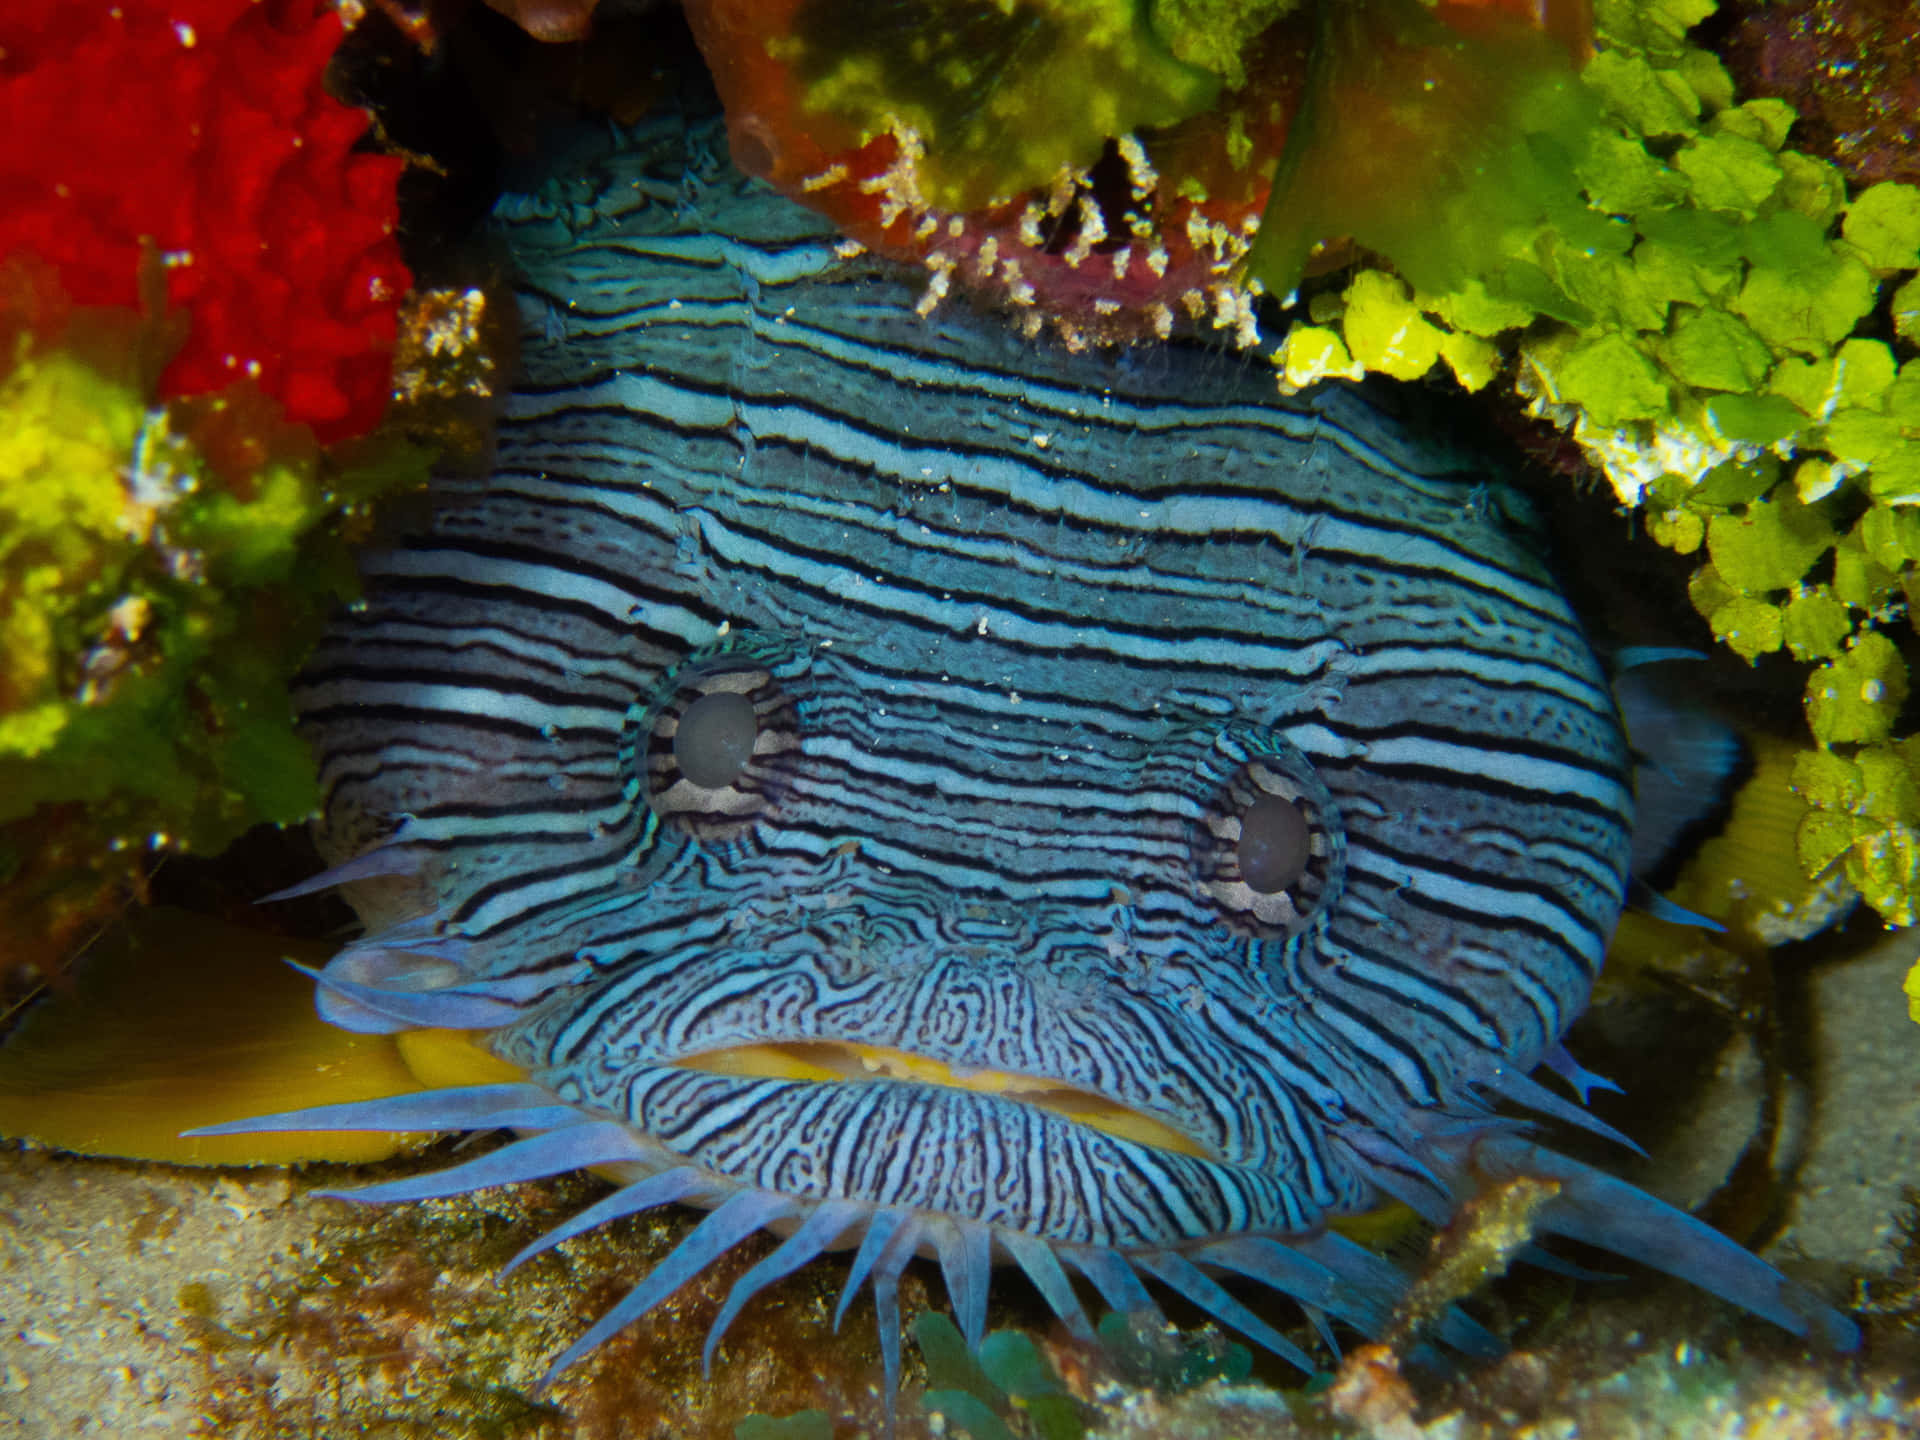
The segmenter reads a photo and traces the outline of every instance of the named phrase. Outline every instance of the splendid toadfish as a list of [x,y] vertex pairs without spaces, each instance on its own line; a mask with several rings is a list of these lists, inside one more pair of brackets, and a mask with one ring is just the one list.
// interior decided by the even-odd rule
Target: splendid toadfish
[[[891,1401],[899,1370],[897,1281],[915,1255],[936,1257],[963,1334],[979,1341],[994,1264],[1016,1265],[1075,1334],[1091,1334],[1079,1280],[1111,1308],[1149,1311],[1160,1286],[1306,1368],[1310,1358],[1219,1283],[1249,1276],[1364,1334],[1381,1334],[1408,1278],[1333,1225],[1396,1200],[1437,1224],[1507,1176],[1556,1182],[1536,1224],[1679,1275],[1795,1333],[1852,1345],[1851,1321],[1703,1223],[1545,1145],[1510,1107],[1608,1131],[1529,1072],[1548,1060],[1587,1001],[1626,891],[1634,813],[1630,758],[1610,684],[1542,561],[1524,506],[1474,452],[1415,435],[1368,393],[1336,385],[1284,400],[1259,368],[1192,344],[1102,356],[1057,354],[971,312],[915,313],[925,276],[839,254],[820,220],[729,169],[716,127],[649,127],[575,178],[502,206],[521,272],[525,377],[502,422],[491,476],[442,479],[429,532],[368,562],[368,596],[318,651],[295,697],[322,764],[331,869],[302,890],[344,885],[366,928],[317,974],[321,1013],[354,1031],[464,1031],[512,1077],[244,1121],[215,1131],[513,1129],[520,1139],[447,1170],[348,1192],[361,1201],[409,1201],[594,1167],[621,1187],[527,1247],[527,1256],[616,1217],[679,1201],[711,1212],[644,1281],[554,1361],[566,1368],[757,1230],[786,1237],[740,1279],[713,1320],[707,1353],[754,1294],[835,1247],[853,1250],[844,1296],[873,1288]],[[1487,1337],[1453,1310],[1438,1338],[1472,1351]]]

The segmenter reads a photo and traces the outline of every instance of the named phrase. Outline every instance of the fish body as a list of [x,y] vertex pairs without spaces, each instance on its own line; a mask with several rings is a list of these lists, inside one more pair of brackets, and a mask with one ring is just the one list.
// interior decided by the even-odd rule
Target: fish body
[[[1087,1326],[1069,1269],[1119,1308],[1147,1305],[1146,1275],[1306,1363],[1212,1278],[1246,1273],[1377,1334],[1405,1279],[1328,1225],[1396,1198],[1441,1221],[1490,1177],[1528,1172],[1561,1182],[1541,1226],[1648,1257],[1790,1327],[1847,1339],[1847,1323],[1736,1246],[1626,1185],[1541,1149],[1491,1113],[1502,1097],[1563,1117],[1582,1113],[1527,1077],[1584,1008],[1623,898],[1634,822],[1629,756],[1611,689],[1541,558],[1523,506],[1475,452],[1414,435],[1364,392],[1335,385],[1283,400],[1259,368],[1191,343],[1103,357],[1051,351],[968,311],[918,312],[925,277],[841,254],[817,219],[733,173],[712,130],[647,129],[567,187],[504,205],[528,341],[491,476],[441,481],[431,531],[368,562],[368,597],[315,655],[296,697],[323,768],[326,838],[369,926],[320,975],[321,1012],[359,1030],[467,1029],[525,1078],[245,1123],[520,1129],[528,1138],[454,1170],[358,1193],[402,1200],[595,1164],[628,1185],[532,1248],[643,1206],[688,1199],[714,1212],[648,1280],[559,1360],[565,1365],[757,1228],[792,1232],[722,1311],[834,1244],[859,1244],[847,1293],[872,1279],[893,1371],[894,1281],[914,1253],[938,1256],[965,1331],[979,1338],[991,1263],[1015,1261],[1075,1330]],[[1445,1337],[1472,1349],[1478,1332],[1454,1314]]]

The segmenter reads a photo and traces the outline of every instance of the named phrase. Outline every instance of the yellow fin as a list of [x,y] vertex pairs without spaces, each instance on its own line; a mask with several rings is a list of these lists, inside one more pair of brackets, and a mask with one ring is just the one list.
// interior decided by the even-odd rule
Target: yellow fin
[[419,1083],[416,1088],[446,1088],[522,1081],[528,1072],[484,1050],[475,1037],[483,1032],[469,1030],[427,1029],[402,1032],[392,1037],[408,1071]]
[[184,1139],[181,1130],[254,1115],[407,1093],[424,1088],[405,1066],[392,1036],[352,1034],[323,1022],[314,1011],[312,983],[283,963],[283,956],[316,966],[325,962],[336,946],[293,941],[183,911],[155,908],[134,911],[79,965],[73,990],[41,1001],[0,1048],[0,1135],[82,1153],[190,1164],[277,1164],[316,1160],[362,1163],[393,1155],[417,1137],[364,1132],[262,1134]]
[[1368,1212],[1333,1217],[1328,1221],[1329,1228],[1350,1239],[1377,1250],[1383,1250],[1414,1237],[1423,1236],[1430,1229],[1417,1213],[1403,1203],[1394,1201]]

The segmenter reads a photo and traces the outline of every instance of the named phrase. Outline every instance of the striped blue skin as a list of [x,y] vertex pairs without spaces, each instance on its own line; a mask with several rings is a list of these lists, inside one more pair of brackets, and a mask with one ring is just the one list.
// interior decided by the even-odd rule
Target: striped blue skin
[[[441,481],[430,534],[370,561],[368,601],[321,648],[296,696],[324,767],[327,839],[344,863],[307,888],[346,882],[368,928],[319,977],[322,1013],[359,1030],[468,1026],[527,1079],[241,1123],[237,1128],[517,1128],[526,1138],[450,1171],[352,1192],[362,1200],[411,1199],[600,1165],[628,1184],[526,1252],[633,1210],[685,1200],[712,1212],[645,1284],[557,1360],[563,1368],[758,1228],[790,1236],[735,1286],[713,1340],[754,1293],[834,1246],[858,1246],[845,1294],[873,1285],[893,1393],[901,1268],[917,1253],[937,1257],[965,1334],[980,1337],[992,1262],[1013,1261],[1074,1331],[1089,1332],[1074,1273],[1113,1308],[1150,1308],[1149,1277],[1304,1366],[1309,1359],[1216,1282],[1248,1275],[1366,1333],[1380,1334],[1406,1280],[1327,1224],[1398,1198],[1438,1223],[1490,1181],[1524,1173],[1561,1182],[1540,1226],[1649,1261],[1796,1331],[1851,1344],[1849,1321],[1710,1229],[1491,1117],[1500,1099],[1606,1130],[1527,1075],[1545,1059],[1578,1079],[1557,1042],[1585,1005],[1622,898],[1633,814],[1626,749],[1608,683],[1529,541],[1522,509],[1473,456],[1413,437],[1348,388],[1280,401],[1259,368],[1192,346],[1100,358],[1050,353],[966,312],[916,316],[917,278],[871,262],[841,263],[815,217],[738,179],[712,131],[649,130],[570,185],[502,207],[523,276],[526,375],[503,420],[492,476]],[[720,1060],[769,1045],[817,1068],[801,1079]],[[1478,1351],[1487,1337],[1456,1311],[1439,1338]],[[1025,1089],[962,1086],[975,1073],[1024,1077]]]

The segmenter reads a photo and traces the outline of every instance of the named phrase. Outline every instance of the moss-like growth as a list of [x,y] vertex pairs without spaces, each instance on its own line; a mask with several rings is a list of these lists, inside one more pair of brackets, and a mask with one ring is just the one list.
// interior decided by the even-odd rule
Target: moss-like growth
[[1592,132],[1599,105],[1577,81],[1567,53],[1584,42],[1569,7],[1546,3],[1527,21],[1498,6],[1456,5],[1439,12],[1418,0],[1319,0],[1313,7],[1313,42],[1301,99],[1287,126],[1270,193],[1247,264],[1248,276],[1278,295],[1294,290],[1316,249],[1349,240],[1392,258],[1397,273],[1422,290],[1437,293],[1518,268],[1505,289],[1535,295],[1542,288],[1510,241],[1545,224],[1582,225],[1587,205],[1569,178],[1569,161]]
[[833,1440],[834,1428],[831,1419],[823,1410],[809,1409],[781,1418],[758,1415],[748,1416],[734,1427],[735,1440]]

